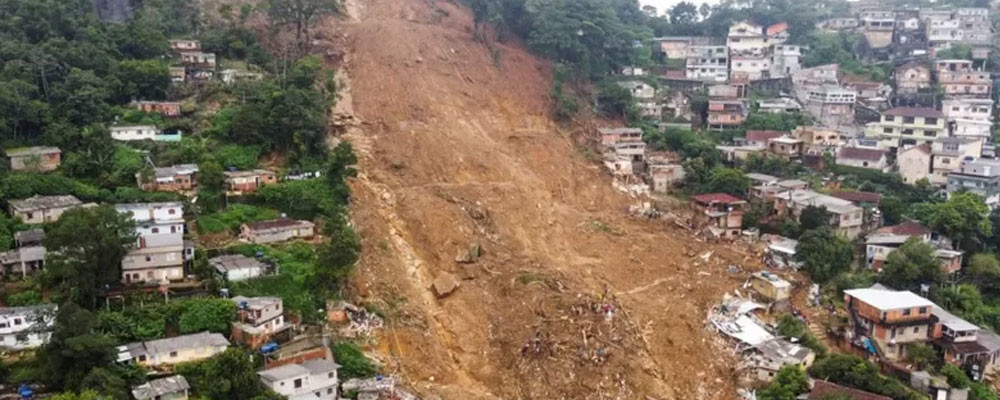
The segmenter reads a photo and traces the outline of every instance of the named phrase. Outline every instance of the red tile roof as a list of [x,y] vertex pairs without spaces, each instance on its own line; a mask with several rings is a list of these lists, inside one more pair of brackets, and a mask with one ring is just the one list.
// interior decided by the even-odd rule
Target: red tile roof
[[785,22],[780,22],[770,26],[766,29],[766,33],[768,36],[772,36],[776,34],[787,30],[789,25]]
[[736,197],[725,193],[709,193],[693,196],[692,199],[697,202],[704,204],[734,204],[745,203],[745,200]]
[[879,193],[857,191],[853,192],[839,191],[833,193],[831,196],[857,203],[868,203],[875,204],[879,203],[881,196]]
[[876,230],[875,233],[886,233],[890,234],[914,236],[929,234],[933,231],[916,221],[909,221],[897,225],[883,227]]
[[941,112],[934,108],[920,107],[899,107],[888,110],[883,114],[885,115],[907,117],[923,117],[940,118],[944,116]]
[[754,141],[765,142],[771,139],[780,137],[786,133],[782,131],[766,130],[747,130],[744,138],[748,141]]
[[819,399],[827,395],[834,394],[845,395],[849,398],[855,400],[892,400],[891,398],[871,393],[856,389],[838,385],[825,381],[815,380],[813,390],[808,394],[808,399]]
[[882,150],[853,147],[843,147],[838,153],[837,158],[842,158],[856,160],[878,161],[885,157],[886,152]]

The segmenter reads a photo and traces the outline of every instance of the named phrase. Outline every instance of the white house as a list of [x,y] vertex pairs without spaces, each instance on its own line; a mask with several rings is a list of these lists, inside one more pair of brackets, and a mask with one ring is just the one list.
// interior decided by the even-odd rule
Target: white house
[[972,137],[984,140],[991,138],[993,100],[989,99],[961,98],[962,99],[942,99],[942,112],[947,120],[949,127],[952,136]]
[[270,335],[284,330],[286,326],[283,316],[283,303],[280,297],[252,297],[236,296],[231,300],[237,304],[238,312],[237,322],[233,322],[243,331],[251,334],[260,335]]
[[136,400],[187,400],[190,387],[184,376],[179,375],[152,380],[133,388],[132,392],[133,396]]
[[258,372],[262,383],[275,392],[292,400],[334,400],[338,398],[337,388],[339,383],[337,370],[341,367],[332,361],[323,359],[316,359],[297,364],[290,364]]
[[20,350],[40,347],[48,342],[54,327],[55,315],[58,308],[54,305],[42,305],[38,306],[12,307],[0,308],[0,348],[12,350]]
[[209,358],[226,350],[230,344],[224,336],[217,333],[202,332],[198,333],[143,342],[135,342],[117,347],[118,352],[117,361],[123,363],[136,363],[151,368],[175,365],[181,363],[201,360]]
[[160,133],[156,126],[148,125],[133,125],[129,126],[113,126],[109,128],[112,139],[122,141],[155,140],[157,135]]
[[128,214],[136,224],[136,232],[139,237],[137,243],[138,248],[182,245],[184,229],[183,206],[181,202],[163,202],[161,203],[141,203],[119,204],[114,207],[118,212]]

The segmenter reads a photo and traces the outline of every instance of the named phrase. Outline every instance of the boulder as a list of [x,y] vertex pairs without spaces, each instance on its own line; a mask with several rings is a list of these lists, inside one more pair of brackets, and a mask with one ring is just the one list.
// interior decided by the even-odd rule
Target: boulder
[[456,276],[450,273],[444,272],[437,276],[432,284],[432,288],[438,298],[442,298],[446,297],[456,290],[460,286],[460,282]]

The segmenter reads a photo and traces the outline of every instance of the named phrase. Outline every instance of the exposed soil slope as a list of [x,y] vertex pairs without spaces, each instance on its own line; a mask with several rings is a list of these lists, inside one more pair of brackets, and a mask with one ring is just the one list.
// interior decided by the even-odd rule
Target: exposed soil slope
[[[423,396],[451,399],[733,399],[732,359],[713,344],[718,340],[703,327],[707,307],[744,280],[724,271],[729,263],[747,263],[739,249],[697,241],[688,232],[661,221],[640,220],[628,215],[630,199],[612,189],[610,177],[583,157],[570,138],[547,118],[550,66],[520,48],[502,46],[498,63],[483,45],[472,40],[472,17],[466,9],[443,0],[369,0],[347,2],[350,16],[324,28],[349,83],[337,112],[356,116],[360,123],[345,134],[359,152],[361,175],[354,183],[354,219],[365,246],[356,281],[359,296],[386,309],[391,323],[379,339],[375,350]],[[429,288],[444,271],[463,278],[461,287],[448,297],[439,300]],[[482,244],[484,255],[474,264],[457,264],[455,257],[474,243]],[[708,251],[716,252],[706,264],[699,256]]]

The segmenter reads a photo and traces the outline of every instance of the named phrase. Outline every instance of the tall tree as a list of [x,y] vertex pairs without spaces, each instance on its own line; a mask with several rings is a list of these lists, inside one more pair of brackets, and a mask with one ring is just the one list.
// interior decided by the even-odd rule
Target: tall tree
[[831,215],[824,206],[814,206],[810,205],[803,209],[800,215],[799,220],[802,230],[811,230],[830,226],[830,221]]
[[92,309],[97,306],[97,299],[102,296],[104,286],[114,284],[120,281],[120,265],[128,246],[134,245],[137,237],[134,228],[134,224],[129,216],[117,212],[113,206],[104,205],[90,208],[77,208],[67,211],[48,229],[45,240],[45,246],[48,250],[43,281],[49,288],[54,289],[67,300]]
[[711,172],[707,180],[701,189],[702,192],[717,192],[728,193],[737,196],[745,196],[750,186],[750,181],[742,171],[734,168],[716,167]]
[[828,281],[842,272],[848,270],[853,259],[853,249],[851,243],[845,238],[836,234],[828,227],[803,232],[796,250],[796,257],[805,264],[804,269],[814,281],[821,283]]
[[879,277],[879,281],[899,290],[919,290],[921,284],[935,285],[943,279],[943,273],[934,252],[934,248],[917,237],[911,237],[902,246],[887,257],[885,267]]
[[267,4],[267,12],[273,23],[279,26],[292,26],[295,34],[295,41],[302,55],[308,54],[311,42],[310,31],[317,20],[321,17],[338,11],[337,3],[332,0],[269,0]]
[[[111,364],[116,356],[113,340],[96,332],[97,319],[94,314],[72,303],[66,303],[61,306],[55,318],[55,327],[49,342],[40,351],[38,358],[44,361],[46,381],[50,387],[65,390],[78,390],[84,379],[93,369]],[[95,376],[90,382],[95,384],[99,381]]]
[[688,25],[695,23],[698,17],[698,9],[692,2],[682,1],[670,9],[669,14],[671,24]]
[[990,210],[980,195],[969,192],[951,194],[949,199],[942,203],[925,205],[917,216],[930,228],[945,235],[956,242],[961,250],[973,253],[983,248],[983,240],[992,234],[993,227],[989,218]]

